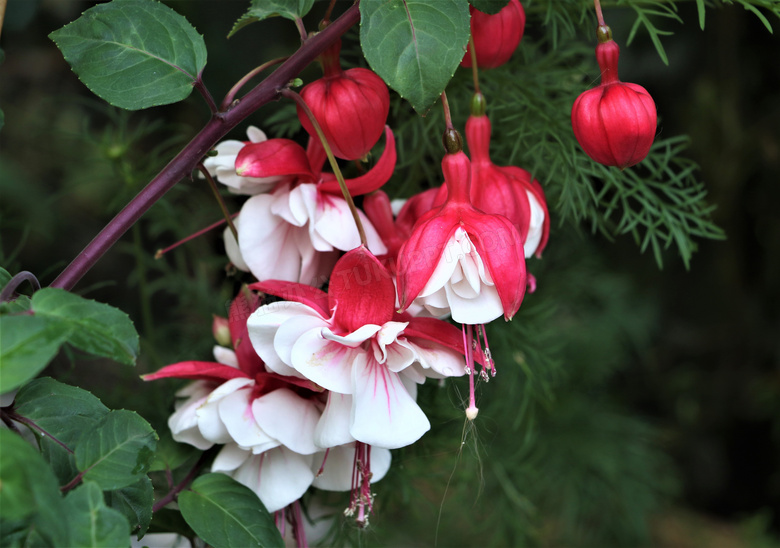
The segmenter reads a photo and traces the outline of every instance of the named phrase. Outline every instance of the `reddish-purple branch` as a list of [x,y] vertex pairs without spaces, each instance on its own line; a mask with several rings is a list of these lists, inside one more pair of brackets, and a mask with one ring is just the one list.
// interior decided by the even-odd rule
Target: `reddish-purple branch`
[[339,18],[321,32],[306,40],[305,44],[282,65],[225,112],[216,113],[206,125],[180,153],[164,167],[160,173],[121,211],[102,230],[63,271],[50,286],[70,290],[82,277],[147,210],[179,181],[188,176],[205,155],[232,129],[263,105],[279,97],[279,92],[323,51],[360,19],[357,2],[345,11]]

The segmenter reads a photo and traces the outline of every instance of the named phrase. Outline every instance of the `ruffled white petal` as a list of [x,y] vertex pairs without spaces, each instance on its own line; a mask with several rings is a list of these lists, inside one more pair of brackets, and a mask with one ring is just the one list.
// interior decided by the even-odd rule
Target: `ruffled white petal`
[[187,400],[177,402],[175,411],[167,421],[174,440],[183,443],[187,443],[201,450],[206,450],[214,444],[202,436],[198,427],[197,409],[205,402],[214,387],[213,383],[205,381],[197,381],[188,385],[177,393],[178,396],[189,396]]
[[266,434],[294,452],[302,454],[313,454],[321,449],[314,444],[314,432],[321,415],[320,411],[314,401],[305,399],[286,388],[279,388],[254,400],[251,405],[253,417],[258,426]]
[[352,406],[352,396],[345,394],[341,394],[334,392],[329,392],[326,406],[316,426],[314,434],[314,441],[320,448],[325,449],[345,444],[354,441],[353,437],[350,433],[351,416]]
[[218,406],[219,416],[232,439],[236,443],[243,449],[251,450],[255,453],[259,453],[280,445],[279,441],[270,436],[258,425],[253,414],[253,405],[251,389],[248,387],[221,398]]
[[430,429],[430,424],[426,416],[409,393],[397,373],[391,372],[383,365],[375,361],[372,356],[363,353],[357,356],[353,368],[353,381],[354,385],[351,434],[357,440],[375,446],[391,449],[403,447],[414,442]]
[[219,403],[221,399],[250,384],[255,382],[251,379],[242,377],[229,380],[224,383],[211,392],[205,401],[196,411],[198,422],[198,428],[205,439],[217,444],[222,444],[233,441],[228,430],[219,415]]

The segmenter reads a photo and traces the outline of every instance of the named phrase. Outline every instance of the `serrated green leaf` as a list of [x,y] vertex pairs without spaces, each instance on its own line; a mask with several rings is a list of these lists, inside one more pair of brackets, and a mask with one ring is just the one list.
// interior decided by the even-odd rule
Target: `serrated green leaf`
[[[65,508],[56,478],[47,464],[36,450],[19,436],[6,429],[0,429],[0,507],[3,511],[0,515],[0,527],[4,540],[10,532],[15,538],[34,538],[36,534],[50,546],[70,546],[68,521],[65,517]],[[5,539],[3,545],[8,545]]]
[[238,546],[283,547],[284,543],[270,515],[253,491],[225,474],[211,473],[202,476],[195,480],[190,489],[181,493],[178,500],[179,506],[186,521],[201,538],[216,548]]
[[45,288],[33,294],[32,307],[36,318],[50,319],[70,328],[68,342],[88,353],[113,359],[123,364],[134,365],[138,352],[139,337],[133,325],[126,313],[108,305],[89,300],[63,290],[54,288]]
[[106,493],[106,502],[112,508],[120,512],[126,518],[130,525],[130,530],[140,539],[147,531],[152,519],[152,511],[154,499],[152,482],[148,476],[143,476],[138,483]]
[[424,114],[443,92],[463,57],[470,32],[468,0],[439,0],[435,2],[424,0],[363,0],[360,4],[361,19],[360,38],[363,52],[371,68],[405,99],[409,101],[418,113]]
[[95,482],[87,481],[69,493],[65,499],[71,530],[71,545],[95,548],[114,548],[129,545],[129,524],[124,515],[118,511],[106,506],[101,488]]
[[25,315],[2,315],[0,319],[0,393],[6,393],[17,388],[32,379],[45,368],[57,353],[60,347],[71,334],[71,327],[47,318]]
[[20,389],[15,398],[15,413],[31,420],[47,434],[42,434],[40,430],[32,429],[38,437],[42,455],[51,466],[61,485],[71,480],[78,472],[73,455],[52,437],[68,447],[72,452],[83,433],[92,430],[109,411],[97,398],[85,390],[64,384],[49,378],[42,378],[34,380]]
[[124,410],[114,410],[109,412],[93,430],[85,433],[80,439],[78,446],[74,449],[76,464],[79,470],[84,473],[84,479],[94,481],[104,490],[119,489],[139,482],[147,472],[156,447],[157,436],[151,426],[135,412]]
[[206,63],[207,52],[203,38],[185,18],[163,4],[152,0],[114,0],[86,10],[81,17],[49,35],[79,78],[91,91],[114,106],[134,110],[177,102],[187,97]]
[[489,14],[495,14],[508,5],[508,0],[470,0],[470,4],[477,10],[484,13]]
[[260,21],[267,18],[278,16],[294,21],[306,15],[310,10],[315,0],[252,0],[249,10],[240,18],[236,22],[227,37],[233,36],[240,29],[252,23]]

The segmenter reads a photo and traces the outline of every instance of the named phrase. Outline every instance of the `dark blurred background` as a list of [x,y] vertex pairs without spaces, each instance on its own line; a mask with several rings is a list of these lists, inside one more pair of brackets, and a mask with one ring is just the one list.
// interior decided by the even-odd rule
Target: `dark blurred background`
[[[629,237],[610,242],[583,229],[569,248],[586,245],[609,275],[607,290],[625,287],[645,318],[607,383],[619,404],[655,427],[655,442],[672,460],[678,487],[653,518],[652,544],[667,546],[779,546],[780,525],[780,214],[780,19],[771,19],[774,35],[749,11],[731,4],[707,11],[705,30],[699,28],[695,2],[679,2],[679,14],[685,24],[662,22],[674,35],[663,38],[670,66],[663,65],[649,39],[640,32],[630,47],[624,44],[634,14],[626,9],[608,9],[607,14],[621,50],[621,79],[643,84],[657,101],[661,135],[691,135],[690,157],[697,162],[715,208],[712,219],[727,233],[724,241],[701,241],[688,271],[671,252],[660,271],[650,253],[641,254]],[[69,0],[9,0],[0,44],[6,56],[0,68],[0,105],[6,116],[0,136],[0,264],[12,273],[29,269],[47,284],[204,123],[209,112],[200,97],[141,113],[119,112],[93,97],[72,72],[48,36],[96,2]],[[144,356],[135,372],[97,361],[87,366],[100,375],[86,375],[74,356],[61,356],[51,369],[60,377],[95,391],[110,406],[138,409],[161,430],[170,407],[170,389],[144,386],[136,375],[209,350],[208,321],[212,314],[224,314],[236,284],[225,276],[222,244],[217,234],[202,237],[156,261],[154,252],[221,218],[206,185],[197,180],[180,182],[77,286],[78,293],[120,307],[132,316],[142,336]],[[214,96],[220,99],[233,83],[261,61],[290,53],[298,38],[291,25],[266,25],[262,33],[246,30],[225,41],[226,33],[247,8],[245,0],[166,1],[205,35],[210,57],[204,80]],[[271,103],[248,121],[262,127],[267,116],[278,115],[280,105]],[[551,263],[566,264],[551,238]],[[556,229],[562,243],[567,240],[565,227]],[[626,300],[624,314],[635,313]]]

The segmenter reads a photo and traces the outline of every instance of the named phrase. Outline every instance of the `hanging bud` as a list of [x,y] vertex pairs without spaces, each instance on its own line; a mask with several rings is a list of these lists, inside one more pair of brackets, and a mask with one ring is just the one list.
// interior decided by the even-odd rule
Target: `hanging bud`
[[657,118],[655,103],[645,88],[636,84],[621,82],[618,78],[618,66],[619,46],[612,40],[610,28],[604,24],[598,30],[599,43],[596,48],[596,55],[601,71],[601,84],[595,88],[583,92],[574,103],[572,110],[572,124],[575,137],[588,156],[597,162],[609,166],[616,166],[622,169],[635,165],[646,157],[653,142],[656,130]]
[[[524,31],[526,16],[523,8],[519,0],[511,0],[504,8],[494,15],[486,14],[470,7],[471,19],[471,32],[476,52],[478,68],[496,68],[507,62],[521,41]],[[470,44],[460,65],[469,69],[472,65],[471,46]]]
[[[385,82],[370,69],[356,68],[342,71],[339,61],[340,41],[321,55],[324,74],[322,78],[310,83],[302,89],[301,95],[316,118],[335,156],[347,160],[356,160],[366,155],[379,139],[383,132],[389,111],[389,92]],[[297,111],[300,122],[306,130],[314,139],[318,137],[310,121],[302,109],[298,107]]]

